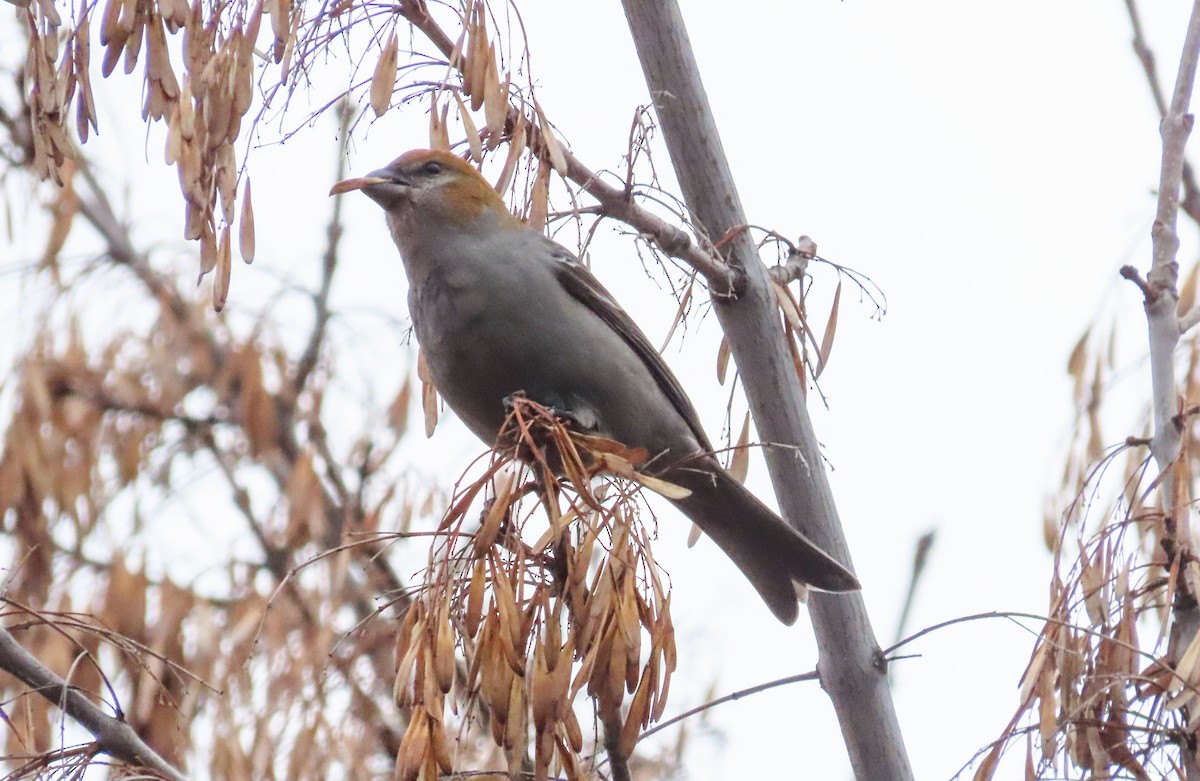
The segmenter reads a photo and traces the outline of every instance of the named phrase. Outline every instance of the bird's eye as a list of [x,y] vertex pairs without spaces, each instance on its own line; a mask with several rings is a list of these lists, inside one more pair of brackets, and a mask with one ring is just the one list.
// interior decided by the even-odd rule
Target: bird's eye
[[422,172],[428,175],[438,175],[443,169],[442,164],[436,161],[429,161],[421,168]]

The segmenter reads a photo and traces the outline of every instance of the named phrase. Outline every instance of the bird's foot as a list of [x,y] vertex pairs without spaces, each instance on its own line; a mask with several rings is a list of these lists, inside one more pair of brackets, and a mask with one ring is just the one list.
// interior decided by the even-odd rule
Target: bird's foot
[[[563,423],[569,428],[580,433],[591,433],[597,430],[599,423],[597,416],[593,410],[586,408],[571,408],[555,403],[545,403],[538,401],[554,418]],[[519,399],[530,399],[522,390],[501,399],[507,414],[511,414]]]

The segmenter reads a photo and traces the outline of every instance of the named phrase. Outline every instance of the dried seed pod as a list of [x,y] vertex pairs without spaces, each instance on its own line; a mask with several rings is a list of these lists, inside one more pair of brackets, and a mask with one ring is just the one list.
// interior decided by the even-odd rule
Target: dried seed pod
[[239,225],[239,252],[244,262],[248,264],[253,262],[255,254],[255,227],[251,196],[250,180],[247,176],[244,188]]
[[508,189],[520,158],[525,148],[526,128],[525,119],[523,113],[518,113],[518,117],[508,149],[504,164],[499,177],[495,185],[497,192],[503,193]]
[[217,266],[217,247],[216,238],[213,233],[211,227],[205,225],[199,238],[200,242],[200,258],[201,262],[198,282]]
[[227,299],[231,275],[231,251],[229,231],[229,226],[222,229],[218,250],[215,276],[213,286],[213,309],[218,312],[222,311]]
[[478,111],[484,104],[484,87],[487,69],[489,45],[486,32],[485,7],[481,0],[477,0],[473,7],[471,21],[468,30],[468,45],[469,53],[465,62],[464,79],[464,91],[472,97],[471,104],[472,111]]
[[508,103],[507,87],[508,81],[507,76],[503,89],[500,84],[494,44],[488,51],[482,87],[486,125],[488,134],[488,150],[494,149],[502,136],[507,117]]
[[654,688],[654,680],[653,669],[652,665],[647,665],[643,672],[639,683],[630,704],[622,729],[619,743],[622,756],[630,756],[636,744],[642,730],[649,723],[650,695]]
[[468,636],[475,637],[477,634],[482,616],[482,610],[486,583],[484,563],[481,558],[477,558],[474,563],[466,603],[464,622]]
[[447,121],[449,105],[443,106],[439,112],[436,100],[436,93],[432,93],[430,116],[430,145],[432,149],[451,152]]
[[453,685],[455,669],[455,649],[454,636],[448,616],[443,614],[436,623],[436,644],[433,654],[433,672],[439,688],[443,694],[448,693]]
[[395,775],[396,781],[415,781],[419,777],[422,766],[426,763],[426,757],[429,749],[430,733],[429,718],[422,712],[418,711],[410,721],[399,748],[396,762]]
[[555,172],[564,177],[568,176],[569,170],[565,154],[560,143],[550,128],[549,123],[542,114],[539,107],[538,114],[540,122],[539,126],[544,147]]
[[120,13],[123,5],[123,0],[106,0],[102,20],[99,39],[102,46],[107,47],[112,40],[118,35],[117,31],[119,26]]
[[386,42],[377,61],[370,87],[370,103],[376,117],[380,117],[389,109],[397,73],[398,49],[398,42],[397,33],[393,31]]
[[548,217],[549,175],[549,167],[542,163],[538,168],[531,193],[528,223],[531,227],[539,231],[544,231],[547,225]]
[[466,137],[471,158],[477,164],[483,164],[483,145],[479,133],[471,116],[458,92],[453,93],[456,102]]
[[[125,57],[124,62],[124,74],[131,75],[136,65],[141,50],[145,24],[141,16],[134,11],[131,17],[132,25],[128,30],[128,36],[124,46]],[[121,24],[125,27],[125,18],[123,12]]]

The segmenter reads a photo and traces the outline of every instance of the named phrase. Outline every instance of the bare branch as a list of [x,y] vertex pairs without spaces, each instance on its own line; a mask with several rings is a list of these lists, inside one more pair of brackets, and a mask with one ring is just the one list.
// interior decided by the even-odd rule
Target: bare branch
[[[342,215],[342,205],[345,199],[335,198],[327,231],[327,246],[323,258],[323,270],[320,287],[314,298],[314,325],[305,349],[297,363],[297,367],[292,382],[293,394],[299,395],[316,365],[330,315],[328,304],[333,278],[338,262],[338,249],[343,232]],[[346,178],[346,153],[349,137],[350,121],[353,115],[349,102],[344,102],[339,108],[339,147],[336,182]]]
[[[1135,53],[1144,70],[1159,116],[1164,118],[1168,108],[1158,78],[1154,56],[1145,39],[1135,0],[1125,0],[1134,35],[1132,45]],[[1200,223],[1200,189],[1197,185],[1191,165],[1185,160],[1182,168],[1183,200],[1181,206],[1195,222]]]
[[1200,322],[1200,304],[1192,307],[1189,311],[1180,316],[1179,323],[1179,328],[1181,335],[1185,334]]
[[41,663],[21,646],[6,628],[0,627],[0,667],[12,674],[55,705],[59,707],[93,735],[104,752],[122,761],[152,770],[160,776],[173,781],[185,781],[185,776],[146,744],[128,723],[105,712],[91,701],[79,690],[69,685]]
[[[821,458],[820,450],[778,318],[772,286],[752,238],[744,230],[730,237],[726,252],[730,265],[745,283],[736,300],[714,299],[714,310],[732,347],[760,437],[795,447],[803,459],[782,448],[767,449],[767,464],[785,518],[843,563],[851,559]],[[720,236],[747,222],[698,70],[678,4],[664,0],[622,0],[649,89],[686,202],[707,235]],[[832,698],[856,778],[911,780],[912,772],[887,683],[885,668],[861,594],[812,594],[808,607],[820,650],[820,679]]]
[[[715,295],[728,295],[736,289],[736,279],[731,269],[719,256],[693,242],[686,232],[638,205],[631,197],[628,182],[619,187],[607,183],[566,148],[561,149],[567,165],[567,177],[599,202],[599,212],[605,216],[624,222],[645,237],[652,240],[668,255],[686,263],[705,277]],[[412,25],[421,31],[449,61],[453,53],[454,45],[450,37],[428,14],[423,3],[418,0],[401,0],[398,10]],[[529,147],[544,157],[546,150],[538,123],[528,122]],[[516,126],[521,110],[511,104],[506,112],[509,127]]]
[[[1150,332],[1150,350],[1153,391],[1154,429],[1152,452],[1161,472],[1167,473],[1179,453],[1181,431],[1174,421],[1178,406],[1174,360],[1175,350],[1180,334],[1180,324],[1176,315],[1178,271],[1177,255],[1179,240],[1176,229],[1186,142],[1192,128],[1193,118],[1188,112],[1200,49],[1200,0],[1193,5],[1170,106],[1160,125],[1163,147],[1157,212],[1152,231],[1153,253],[1152,266],[1142,286]],[[1172,515],[1173,481],[1169,474],[1162,493],[1168,515]]]
[[765,691],[794,683],[808,681],[820,681],[819,672],[813,671],[789,676],[733,692],[702,704],[664,721],[645,731],[638,738],[639,742],[654,734],[693,716],[725,703],[735,701]]

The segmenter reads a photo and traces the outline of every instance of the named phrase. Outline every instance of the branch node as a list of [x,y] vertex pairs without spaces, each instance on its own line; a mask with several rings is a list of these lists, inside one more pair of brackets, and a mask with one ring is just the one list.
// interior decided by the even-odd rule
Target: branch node
[[1146,303],[1150,303],[1157,299],[1158,295],[1154,290],[1142,277],[1139,271],[1133,265],[1126,265],[1121,267],[1120,272],[1120,276],[1132,282],[1141,289]]

